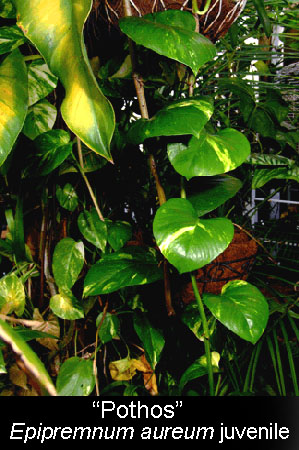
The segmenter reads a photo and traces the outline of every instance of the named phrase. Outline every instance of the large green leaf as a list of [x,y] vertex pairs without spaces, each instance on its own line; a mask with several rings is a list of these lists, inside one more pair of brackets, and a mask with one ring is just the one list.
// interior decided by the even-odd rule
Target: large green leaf
[[23,132],[28,138],[33,140],[39,135],[52,129],[56,119],[57,115],[57,111],[55,106],[50,103],[46,99],[42,99],[33,105],[28,109],[28,113],[24,125]]
[[299,182],[299,166],[293,166],[289,167],[279,167],[271,169],[255,169],[252,180],[252,188],[255,189],[259,188],[265,185],[265,184],[273,179],[291,179]]
[[243,339],[255,344],[260,338],[263,333],[267,323],[269,315],[269,311],[268,304],[259,289],[247,282],[242,280],[234,280],[224,285],[220,296],[216,296],[212,294],[203,294],[203,300],[205,304],[216,318],[225,326]]
[[21,53],[16,49],[3,60],[0,66],[0,108],[1,112],[0,121],[0,167],[7,157],[11,150],[13,145],[23,126],[27,112],[28,94],[28,79],[26,67]]
[[185,199],[170,199],[157,210],[153,225],[154,236],[161,251],[168,261],[176,267],[180,273],[189,272],[200,268],[209,263],[225,250],[233,238],[234,231],[233,226],[230,220],[224,218],[208,219],[199,219],[191,203]]
[[190,27],[192,19],[191,14],[183,11],[167,11],[159,13],[151,14],[140,17],[127,17],[123,18],[119,21],[119,25],[122,31],[138,44],[142,45],[162,55],[180,62],[190,67],[196,75],[199,68],[216,56],[216,51],[215,47],[210,40],[195,31],[195,22],[193,18],[193,29]]
[[84,285],[84,296],[104,294],[110,293],[116,291],[122,287],[129,286],[141,285],[153,282],[163,278],[163,271],[158,265],[155,253],[138,247],[128,247],[112,254],[106,255],[90,268],[85,278]]
[[15,25],[11,26],[8,26],[0,27],[0,55],[3,54],[10,52],[24,43],[25,41],[24,35],[19,28]]
[[213,105],[208,99],[200,97],[174,102],[158,111],[156,115],[150,119],[140,119],[133,123],[128,133],[128,141],[137,144],[142,143],[145,139],[160,136],[185,135],[190,134],[199,138],[201,130],[211,117],[213,113]]
[[25,304],[25,293],[23,284],[21,280],[13,273],[5,276],[0,279],[0,308],[5,314],[9,314],[15,312],[19,316],[23,315]]
[[51,3],[47,0],[14,0],[18,16],[17,24],[23,31],[26,36],[35,45],[46,61],[52,73],[60,79],[65,89],[65,97],[61,107],[61,113],[68,126],[83,142],[97,153],[111,160],[109,148],[114,128],[114,113],[111,105],[101,92],[98,86],[89,63],[83,39],[83,27],[92,5],[92,0],[51,0]]
[[80,231],[86,240],[90,242],[98,248],[104,252],[106,246],[107,240],[107,226],[105,222],[100,219],[97,212],[95,208],[90,211],[85,210],[78,216],[78,227]]
[[53,296],[50,300],[50,307],[54,314],[61,319],[72,320],[80,319],[84,317],[84,312],[83,307],[77,299],[73,296],[72,292],[67,290],[68,289],[63,289],[60,293]]
[[154,370],[159,361],[161,354],[165,344],[165,340],[163,334],[159,329],[153,327],[149,321],[144,313],[135,313],[133,321],[134,328],[143,345],[147,361],[148,361]]
[[[57,85],[57,78],[50,71],[48,66],[43,59],[38,59],[31,62],[28,67],[28,80],[29,102],[29,106],[46,97]],[[20,31],[18,27],[19,33]]]
[[56,245],[53,256],[53,261],[52,266],[54,278],[56,283],[60,288],[68,290],[73,286],[77,279],[83,267],[84,261],[84,246],[81,241],[77,242],[70,238],[64,238]]
[[57,378],[56,385],[57,391],[60,396],[87,396],[93,391],[95,384],[95,379],[93,371],[93,361],[82,358],[76,357],[71,357],[64,362],[61,367]]
[[[64,160],[68,157],[72,150],[72,145],[73,145],[70,141],[70,137],[69,133],[63,130],[51,130],[41,134],[34,140],[34,145],[36,149],[36,157],[39,159],[37,165],[35,160],[33,169],[38,175],[42,176],[47,175],[51,172],[56,168],[61,165]],[[78,201],[76,205],[77,207]]]
[[221,176],[202,179],[201,177],[199,180],[202,191],[187,198],[191,203],[196,211],[199,217],[215,209],[234,196],[242,186],[242,182],[238,179],[234,177],[223,175],[225,176]]
[[14,353],[16,353],[22,361],[27,369],[37,380],[41,386],[44,393],[47,393],[53,396],[57,396],[56,390],[43,364],[32,350],[25,341],[21,338],[17,332],[13,330],[10,326],[0,319],[0,338],[5,342],[10,345]]
[[208,176],[221,174],[232,170],[241,165],[247,158],[250,153],[250,145],[246,137],[238,131],[233,129],[228,128],[218,132],[215,136],[204,130],[201,133],[199,139],[193,136],[187,145],[176,143],[168,145],[168,156],[171,163],[177,172],[189,179],[195,176]]

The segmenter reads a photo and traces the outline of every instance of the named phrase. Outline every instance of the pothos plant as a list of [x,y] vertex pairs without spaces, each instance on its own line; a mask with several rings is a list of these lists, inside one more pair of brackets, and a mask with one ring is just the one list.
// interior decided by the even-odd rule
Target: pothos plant
[[[119,22],[120,31],[127,36],[123,61],[112,76],[104,76],[113,66],[113,61],[100,68],[88,59],[83,36],[84,25],[90,13],[93,0],[2,0],[0,14],[9,20],[0,30],[0,83],[1,87],[0,158],[4,183],[10,181],[11,167],[19,166],[19,179],[11,180],[15,194],[6,212],[8,235],[1,245],[1,253],[12,261],[12,270],[0,280],[0,337],[20,358],[35,384],[51,395],[88,395],[96,389],[97,394],[101,393],[100,364],[106,379],[106,344],[119,342],[131,326],[130,339],[137,339],[132,345],[125,341],[127,357],[114,346],[109,366],[111,379],[126,384],[127,394],[136,393],[128,383],[138,371],[143,373],[145,386],[151,394],[158,394],[155,371],[163,352],[167,352],[166,336],[147,313],[135,286],[163,283],[168,321],[176,312],[172,301],[171,275],[190,274],[197,306],[192,312],[196,334],[204,346],[202,352],[180,377],[178,384],[181,394],[188,381],[203,375],[208,376],[208,393],[215,396],[214,373],[220,370],[221,356],[214,346],[212,337],[216,321],[241,338],[255,344],[264,332],[269,316],[268,303],[258,289],[247,281],[235,280],[225,285],[220,295],[199,294],[194,272],[209,263],[225,250],[233,239],[234,227],[229,218],[205,216],[236,194],[243,182],[227,174],[247,161],[251,146],[242,132],[210,122],[214,112],[213,97],[193,95],[195,77],[204,65],[216,56],[216,46],[196,30],[196,21],[191,12],[170,10],[131,18],[130,2],[124,2],[126,14]],[[134,147],[143,171],[147,163],[156,188],[153,219],[148,225],[152,239],[144,245],[127,245],[132,239],[132,224],[115,215],[114,210],[94,187],[107,165],[118,164],[118,152]],[[137,70],[143,53],[160,58],[166,80],[168,64],[173,64],[179,79],[178,89],[171,86],[163,98],[163,89],[159,90],[161,107],[149,115],[143,80]],[[33,182],[39,192],[39,249],[33,254],[24,234],[26,189],[31,192]],[[165,146],[170,169],[180,184],[180,189],[162,185],[156,160]],[[35,339],[49,349],[47,367],[55,360],[57,364],[50,377],[44,366],[25,341]],[[186,192],[189,180],[196,178],[206,180],[198,192],[189,197]],[[93,330],[92,345],[79,339],[82,323]],[[85,183],[86,191],[81,195],[71,181],[75,171]],[[113,95],[119,78],[127,83],[119,96]],[[126,90],[132,76],[137,93]],[[36,276],[39,281],[37,292],[32,293],[32,282]],[[151,188],[150,182],[144,185],[146,199]],[[70,183],[59,184],[63,176],[69,176]],[[61,227],[57,237],[52,231],[58,223]],[[6,371],[3,356],[0,352],[2,373]],[[134,107],[135,97],[139,101],[139,114]],[[60,341],[60,327],[67,330]],[[59,205],[59,212],[52,210],[56,201]],[[211,190],[205,188],[209,176]],[[116,297],[119,305],[113,308]]]

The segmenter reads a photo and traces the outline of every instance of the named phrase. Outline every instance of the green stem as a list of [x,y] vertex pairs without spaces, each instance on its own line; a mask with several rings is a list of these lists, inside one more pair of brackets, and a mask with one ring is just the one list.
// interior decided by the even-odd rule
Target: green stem
[[101,221],[105,221],[104,217],[99,207],[96,197],[87,177],[86,176],[84,172],[84,163],[82,149],[81,142],[79,138],[77,138],[77,145],[79,161],[80,165],[78,165],[79,170],[85,182],[87,188],[89,192],[91,198],[93,202],[97,213]]
[[215,396],[214,385],[213,372],[211,355],[210,342],[210,336],[208,324],[206,317],[203,303],[197,287],[196,279],[194,274],[191,274],[192,285],[195,297],[198,307],[201,319],[203,324],[204,338],[204,343],[205,353],[207,360],[207,364],[208,376],[210,396]]

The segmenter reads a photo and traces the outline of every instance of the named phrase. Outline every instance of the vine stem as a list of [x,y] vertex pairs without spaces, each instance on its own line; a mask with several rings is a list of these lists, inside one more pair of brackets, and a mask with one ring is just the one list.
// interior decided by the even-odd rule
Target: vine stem
[[101,211],[98,204],[96,197],[87,177],[84,172],[84,163],[82,149],[81,141],[77,136],[76,138],[77,142],[77,146],[79,161],[79,166],[80,172],[83,178],[90,195],[91,198],[93,202],[97,213],[100,219],[100,220],[104,222],[105,220]]
[[103,311],[103,315],[97,328],[96,333],[96,337],[95,348],[93,366],[93,372],[95,377],[96,389],[96,396],[100,396],[99,384],[98,380],[97,371],[97,360],[96,362],[97,355],[98,337],[99,331],[105,319],[107,313],[108,307],[108,301],[107,301],[104,307]]
[[[136,69],[136,61],[134,45],[130,37],[128,40],[132,67],[132,76],[136,92],[141,116],[144,119],[149,119],[149,115],[144,90],[144,83],[142,77],[138,73]],[[151,173],[155,181],[156,189],[160,206],[166,202],[166,197],[165,192],[158,175],[154,156],[150,153],[148,160]],[[164,284],[165,302],[168,316],[172,316],[175,315],[175,311],[172,305],[172,300],[167,259],[164,262]],[[123,0],[124,17],[128,17],[132,16],[131,0]]]
[[204,343],[205,353],[207,361],[207,366],[209,386],[210,396],[214,396],[214,383],[212,363],[210,344],[210,334],[208,324],[206,317],[203,303],[200,295],[198,289],[196,281],[195,275],[191,273],[191,277],[192,285],[195,297],[198,307],[203,326],[204,336]]

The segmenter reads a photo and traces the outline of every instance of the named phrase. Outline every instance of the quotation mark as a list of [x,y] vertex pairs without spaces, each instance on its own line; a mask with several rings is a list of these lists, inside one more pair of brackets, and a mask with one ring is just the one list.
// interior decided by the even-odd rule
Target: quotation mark
[[180,401],[176,401],[176,405],[174,406],[178,407],[182,407],[183,402],[182,401],[181,399]]

